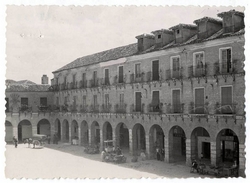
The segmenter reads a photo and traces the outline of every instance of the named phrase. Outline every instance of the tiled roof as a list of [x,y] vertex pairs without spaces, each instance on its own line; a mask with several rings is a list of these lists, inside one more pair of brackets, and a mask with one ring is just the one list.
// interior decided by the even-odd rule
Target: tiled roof
[[192,29],[197,29],[197,26],[196,25],[188,24],[180,24],[176,25],[168,29],[174,29],[172,30],[176,29],[179,29],[180,27]]
[[242,12],[237,11],[233,10],[229,10],[231,11],[224,12],[217,14],[217,16],[222,18],[225,16],[223,15],[234,14],[244,17],[244,13]]
[[13,85],[11,84],[17,85],[21,84],[28,85],[35,85],[37,84],[33,82],[28,80],[24,80],[16,81],[8,79],[5,81],[7,85]]
[[173,34],[173,31],[171,30],[165,29],[162,29],[158,30],[152,31],[153,34],[160,33],[165,32],[163,33]]
[[195,20],[194,23],[197,24],[200,22],[207,21],[214,22],[212,23],[222,24],[222,20],[217,19],[209,17],[203,17],[203,18]]
[[175,43],[175,40],[170,43],[159,48],[160,47],[155,47],[155,45],[152,46],[146,50],[139,52],[137,50],[137,43],[132,44],[125,46],[116,48],[98,53],[91,55],[86,56],[79,58],[63,67],[53,72],[54,73],[61,71],[78,67],[85,66],[92,64],[94,64],[111,60],[115,60],[119,58],[122,58],[134,55],[143,54],[159,50],[162,50],[179,46],[190,44],[198,43],[216,39],[233,36],[241,35],[245,33],[244,28],[237,32],[233,33],[231,33],[223,34],[223,29],[222,29],[217,32],[211,36],[206,39],[200,40],[197,39],[197,35],[192,36],[192,37],[185,42],[183,43]]
[[116,48],[108,50],[90,55],[79,58],[72,62],[57,70],[52,73],[55,73],[64,70],[70,69],[78,67],[85,66],[92,64],[97,64],[95,63],[103,62],[111,60],[115,60],[121,58],[127,57],[133,55],[137,53],[137,43],[133,43],[135,44],[132,44]]
[[33,85],[17,84],[14,84],[6,86],[6,92],[43,92],[50,91],[50,87],[52,86],[48,85],[36,85],[38,84]]
[[155,37],[154,34],[150,33],[146,33],[136,36],[137,39],[145,37],[150,38],[154,38]]

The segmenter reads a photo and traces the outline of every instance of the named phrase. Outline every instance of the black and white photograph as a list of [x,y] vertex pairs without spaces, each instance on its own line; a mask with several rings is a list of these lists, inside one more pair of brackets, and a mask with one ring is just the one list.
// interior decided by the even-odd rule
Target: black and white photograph
[[217,6],[206,5],[202,6],[193,5],[191,0],[189,6],[180,5],[168,6],[141,6],[69,5],[47,4],[39,5],[5,4],[5,49],[3,82],[2,91],[4,99],[2,105],[3,112],[2,123],[4,162],[4,175],[6,179],[60,179],[83,179],[116,178],[120,179],[161,178],[173,179],[188,178],[211,178],[218,180],[229,178],[246,180],[247,154],[247,110],[246,95],[247,81],[245,36],[247,27],[246,14],[248,8],[245,1],[242,3]]

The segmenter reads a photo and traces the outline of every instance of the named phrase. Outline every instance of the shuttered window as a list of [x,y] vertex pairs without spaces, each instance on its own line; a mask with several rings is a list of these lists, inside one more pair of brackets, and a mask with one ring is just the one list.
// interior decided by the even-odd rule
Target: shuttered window
[[154,81],[159,80],[159,61],[157,60],[155,61],[153,61],[152,64],[152,73],[153,71],[152,80]]
[[118,83],[123,83],[123,66],[119,66],[119,67],[118,71],[119,69],[118,78]]
[[226,87],[221,87],[221,112],[224,113],[232,113],[233,111],[232,106],[233,108],[232,103],[233,103],[232,100],[232,87],[230,86]]
[[135,93],[136,97],[135,103],[136,102],[135,108],[136,112],[140,112],[141,110],[141,92],[137,92]]
[[173,108],[173,113],[180,113],[181,111],[180,96],[180,90],[173,90],[172,93]]
[[40,106],[47,106],[47,97],[41,97],[40,100]]
[[199,89],[195,89],[195,107],[194,105],[195,113],[198,114],[204,114],[204,88],[197,88]]

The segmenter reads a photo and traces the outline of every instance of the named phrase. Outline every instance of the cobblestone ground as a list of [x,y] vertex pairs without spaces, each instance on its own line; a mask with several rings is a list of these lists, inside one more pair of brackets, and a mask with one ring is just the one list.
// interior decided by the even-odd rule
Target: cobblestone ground
[[137,178],[146,177],[155,178],[159,177],[174,178],[204,177],[196,173],[190,173],[190,167],[188,167],[183,164],[170,164],[154,160],[141,161],[134,163],[131,162],[131,157],[126,154],[128,158],[127,163],[121,164],[117,164],[101,162],[100,154],[94,155],[85,154],[83,151],[83,147],[79,146],[74,146],[67,144],[51,145],[53,144],[46,144],[44,148],[38,149],[28,148],[28,145],[20,144],[17,149],[12,145],[6,145],[6,161],[5,174],[7,178],[22,178],[22,177],[35,179],[36,178],[87,178],[101,178],[99,177],[108,178]]

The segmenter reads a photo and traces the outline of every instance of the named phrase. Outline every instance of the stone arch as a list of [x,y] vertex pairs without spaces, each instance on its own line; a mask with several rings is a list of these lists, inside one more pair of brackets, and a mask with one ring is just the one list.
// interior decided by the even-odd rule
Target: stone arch
[[[163,161],[165,157],[165,135],[163,130],[160,125],[155,124],[153,125],[152,125],[149,131],[149,151],[150,155],[149,158],[158,159],[156,160],[161,160]],[[159,152],[157,157],[157,151]]]
[[98,122],[97,121],[93,121],[91,125],[91,144],[94,145],[100,145],[100,126]]
[[77,132],[79,132],[78,129],[79,128],[78,124],[76,120],[73,120],[71,123],[71,138],[77,140],[79,140],[79,135],[81,135]]
[[110,123],[111,122],[106,121],[103,125],[103,140],[113,140],[113,132],[112,134],[113,130],[112,127]]
[[37,127],[37,134],[39,134],[50,135],[51,133],[51,126],[50,122],[46,119],[42,119],[38,122]]
[[23,140],[32,136],[32,125],[30,121],[26,119],[25,119],[21,121],[20,121],[18,125],[18,141],[23,141]]
[[211,144],[210,135],[206,129],[202,127],[197,127],[192,131],[191,136],[191,158],[194,159],[198,159],[206,161],[210,161],[211,159]]
[[88,146],[89,142],[89,131],[88,124],[84,119],[81,123],[80,128],[81,128],[81,132],[80,136],[81,140],[81,145],[86,146]]
[[132,138],[133,150],[133,154],[135,155],[139,155],[141,151],[146,151],[146,135],[144,127],[139,123],[138,123],[134,125],[132,131]]
[[120,122],[116,127],[116,144],[124,150],[125,149],[129,149],[129,132],[128,127],[124,124],[126,123]]
[[216,154],[217,164],[223,163],[225,165],[230,167],[231,166],[232,166],[236,161],[238,168],[240,163],[239,160],[239,139],[237,135],[232,129],[226,128],[224,129],[223,129],[217,134],[216,139]]
[[5,142],[8,143],[12,142],[13,136],[14,136],[13,133],[13,126],[11,122],[9,121],[5,121]]
[[178,126],[180,125],[174,125],[170,130],[168,136],[168,143],[169,149],[168,147],[169,155],[169,162],[185,162],[186,160],[186,136],[185,132],[182,127]]
[[69,123],[65,118],[62,123],[62,132],[61,137],[62,135],[62,141],[65,142],[69,142]]

